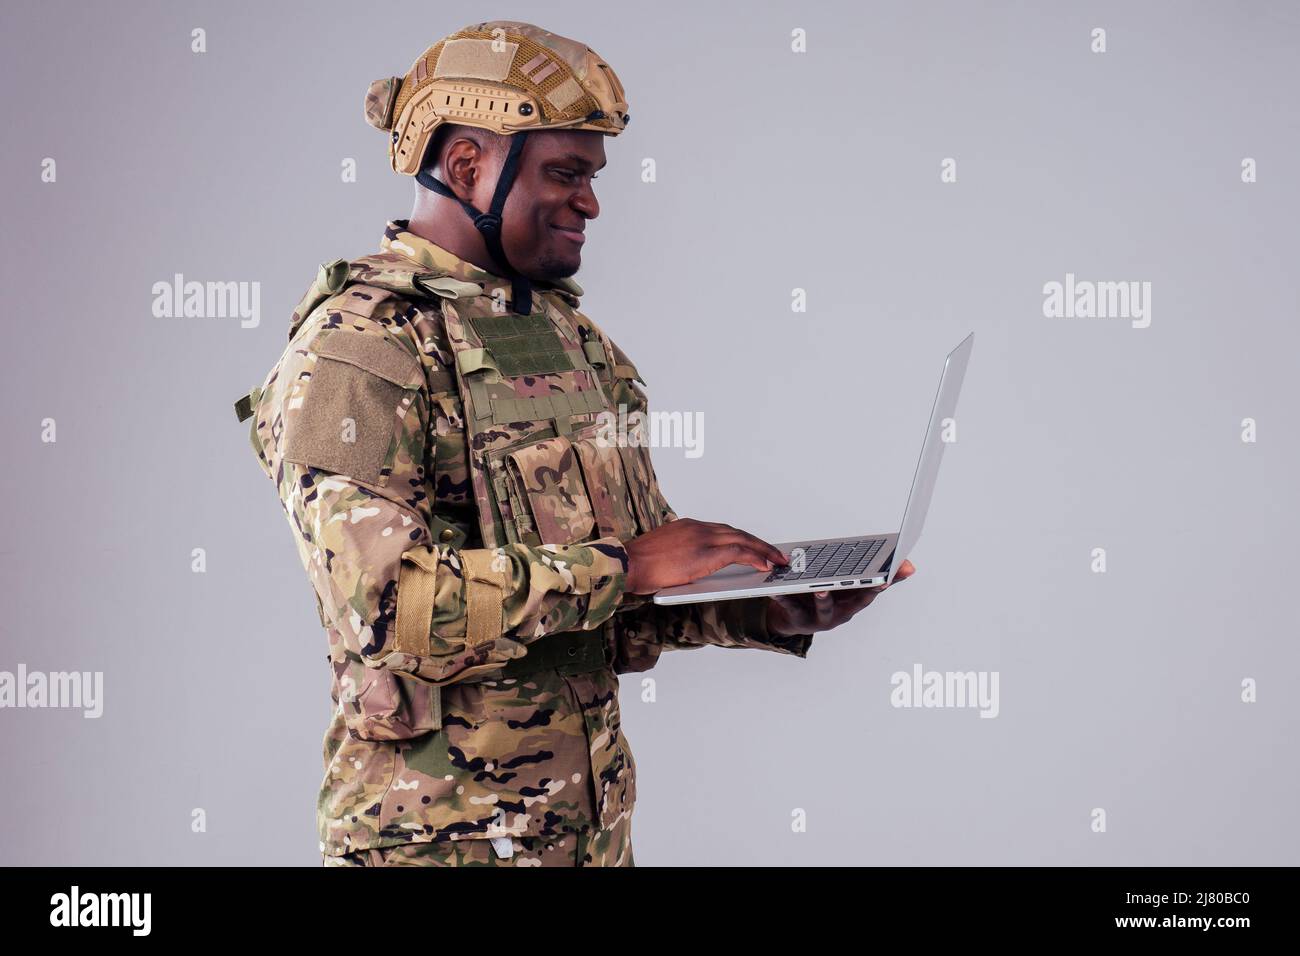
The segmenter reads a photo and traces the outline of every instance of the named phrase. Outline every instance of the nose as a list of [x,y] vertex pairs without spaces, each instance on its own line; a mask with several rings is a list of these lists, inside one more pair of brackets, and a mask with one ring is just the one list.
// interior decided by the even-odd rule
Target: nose
[[599,215],[600,207],[595,195],[591,180],[587,179],[580,190],[574,194],[570,202],[571,207],[586,219],[594,219]]

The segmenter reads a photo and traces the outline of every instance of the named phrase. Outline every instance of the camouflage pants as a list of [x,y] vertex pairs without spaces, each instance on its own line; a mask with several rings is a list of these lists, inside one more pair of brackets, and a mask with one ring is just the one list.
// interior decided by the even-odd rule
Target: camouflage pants
[[324,856],[322,866],[634,866],[630,837],[631,819],[628,813],[611,828],[599,829],[589,826],[553,837],[528,836],[510,838],[512,855],[505,857],[493,845],[495,841],[486,838],[420,842],[391,847],[355,851],[341,856]]

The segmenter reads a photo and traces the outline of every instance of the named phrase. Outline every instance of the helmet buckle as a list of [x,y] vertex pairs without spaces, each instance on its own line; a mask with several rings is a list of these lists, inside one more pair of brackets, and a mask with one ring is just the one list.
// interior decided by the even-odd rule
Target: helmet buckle
[[500,216],[489,212],[478,214],[473,221],[476,228],[482,233],[496,235],[500,234],[501,224],[501,220]]

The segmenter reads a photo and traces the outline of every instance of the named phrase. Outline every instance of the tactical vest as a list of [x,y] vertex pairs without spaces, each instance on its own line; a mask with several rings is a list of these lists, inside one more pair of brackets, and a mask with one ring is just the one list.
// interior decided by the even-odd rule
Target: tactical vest
[[[510,544],[567,545],[613,536],[625,541],[660,526],[672,512],[658,491],[644,435],[623,442],[609,424],[645,408],[644,394],[632,382],[643,381],[626,356],[560,291],[534,293],[532,314],[520,315],[475,283],[458,280],[391,252],[323,264],[314,283],[295,309],[288,337],[292,344],[308,316],[322,306],[364,316],[392,297],[433,303],[442,313],[451,362],[424,364],[431,411],[436,404],[454,427],[464,426],[465,453],[478,513],[479,548]],[[260,386],[235,403],[241,421],[253,416],[250,437],[266,471],[270,434],[258,434]],[[467,543],[465,530],[434,516],[433,542],[458,549]],[[438,437],[429,434],[426,447],[435,450]]]

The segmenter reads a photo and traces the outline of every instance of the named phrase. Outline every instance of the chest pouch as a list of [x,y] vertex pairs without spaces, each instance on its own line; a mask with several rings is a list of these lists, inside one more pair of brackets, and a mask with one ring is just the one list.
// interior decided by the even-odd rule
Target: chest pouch
[[620,449],[607,439],[603,423],[589,423],[565,436],[547,428],[524,441],[493,450],[485,455],[485,467],[493,501],[497,506],[508,540],[531,545],[568,545],[610,536],[625,542],[638,534],[637,515]]

